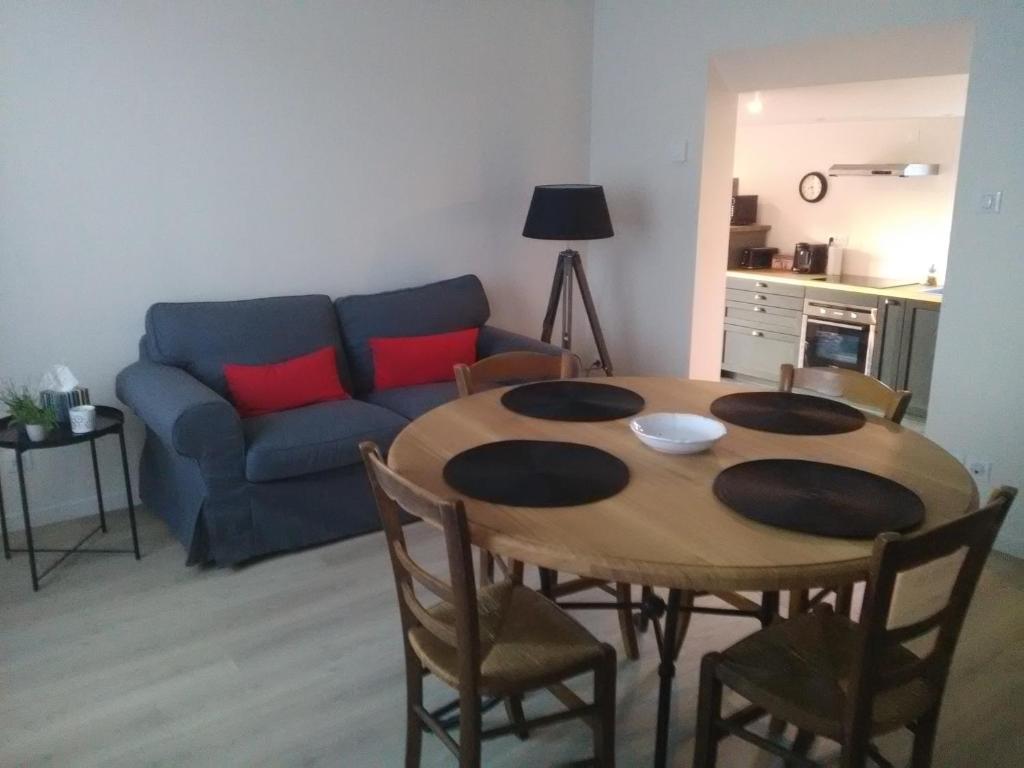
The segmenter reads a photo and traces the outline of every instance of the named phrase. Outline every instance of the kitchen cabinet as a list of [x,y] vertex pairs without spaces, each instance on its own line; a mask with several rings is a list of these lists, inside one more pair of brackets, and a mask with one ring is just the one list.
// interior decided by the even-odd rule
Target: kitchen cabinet
[[879,301],[876,334],[875,368],[874,376],[895,389],[898,376],[901,348],[901,339],[907,300],[883,298]]
[[722,364],[723,374],[748,376],[771,382],[777,381],[781,363],[798,364],[802,356],[801,323],[805,298],[843,305],[849,308],[877,309],[876,328],[869,369],[871,374],[894,388],[910,390],[914,395],[907,413],[922,419],[927,413],[940,306],[940,301],[892,296],[893,291],[848,291],[847,286],[815,285],[810,277],[805,284],[795,284],[791,276],[779,283],[769,274],[748,274],[744,272],[727,275]]
[[788,285],[766,281],[754,281],[730,276],[727,281],[722,368],[723,372],[777,381],[782,363],[797,364],[800,350],[799,333],[805,287]]
[[783,363],[796,364],[799,350],[798,336],[726,324],[724,331],[723,358],[722,367],[723,371],[770,380],[778,381],[780,367]]
[[910,390],[913,394],[908,413],[919,418],[925,417],[927,412],[939,317],[939,305],[932,302],[884,298],[879,304],[879,323],[881,327],[878,334],[880,346],[877,356],[878,366],[877,377],[893,388]]

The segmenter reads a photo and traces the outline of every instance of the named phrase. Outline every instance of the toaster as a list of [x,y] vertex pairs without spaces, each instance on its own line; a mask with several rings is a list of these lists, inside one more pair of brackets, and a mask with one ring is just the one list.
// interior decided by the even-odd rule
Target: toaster
[[742,249],[738,266],[742,269],[770,269],[772,266],[773,257],[778,254],[778,248],[772,247],[748,247]]

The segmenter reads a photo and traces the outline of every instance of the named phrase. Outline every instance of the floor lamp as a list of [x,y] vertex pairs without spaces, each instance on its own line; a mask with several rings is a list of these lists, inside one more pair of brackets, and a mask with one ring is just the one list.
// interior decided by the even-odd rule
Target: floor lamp
[[[573,241],[609,238],[614,235],[603,189],[601,185],[569,184],[535,186],[523,232],[524,237],[549,240]],[[562,348],[571,350],[573,292],[574,276],[579,285],[582,299],[597,348],[600,366],[608,376],[613,375],[613,370],[579,252],[568,247],[559,253],[541,337],[543,341],[550,342],[559,301],[562,300]]]

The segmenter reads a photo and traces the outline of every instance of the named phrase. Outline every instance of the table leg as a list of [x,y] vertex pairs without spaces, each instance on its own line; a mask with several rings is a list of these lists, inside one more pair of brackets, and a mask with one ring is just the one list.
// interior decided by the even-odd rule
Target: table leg
[[763,627],[766,627],[778,618],[780,607],[780,593],[777,591],[767,591],[762,594],[762,601],[759,619]]
[[793,618],[803,613],[806,613],[808,609],[808,591],[800,589],[791,589],[789,596],[789,605],[788,618]]
[[97,454],[94,439],[89,442],[91,454],[93,470],[97,499],[101,529],[105,534],[107,531],[104,503],[102,494],[101,481],[98,466]]
[[11,554],[9,538],[6,522],[6,517],[3,497],[2,484],[0,482],[0,531],[2,531],[2,540],[5,559],[11,559]]
[[140,554],[135,512],[128,460],[123,427],[118,432],[125,485],[126,489],[130,526],[132,535],[134,555],[136,560],[140,560]]
[[554,589],[557,585],[558,572],[547,568],[540,567],[538,570],[540,579],[540,589],[541,593],[550,600],[554,600]]
[[17,450],[16,455],[17,468],[26,539],[33,590],[37,592],[39,588],[34,547],[24,472],[24,468],[21,451]]
[[[650,624],[650,617],[647,611],[641,610],[637,616],[637,628],[642,633],[646,632]],[[653,590],[651,587],[644,585],[641,591],[641,604],[646,605],[653,595]]]
[[671,712],[673,679],[675,674],[675,661],[682,595],[682,590],[674,589],[669,591],[664,627],[664,634],[660,650],[661,656],[658,672],[659,678],[659,690],[654,764],[655,768],[666,768],[668,757],[668,731]]

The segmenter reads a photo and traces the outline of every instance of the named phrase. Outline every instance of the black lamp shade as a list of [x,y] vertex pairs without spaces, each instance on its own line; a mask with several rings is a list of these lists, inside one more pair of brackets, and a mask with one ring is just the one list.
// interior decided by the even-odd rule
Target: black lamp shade
[[537,239],[572,241],[609,238],[614,235],[603,189],[601,185],[567,184],[537,186],[534,191],[522,236]]

